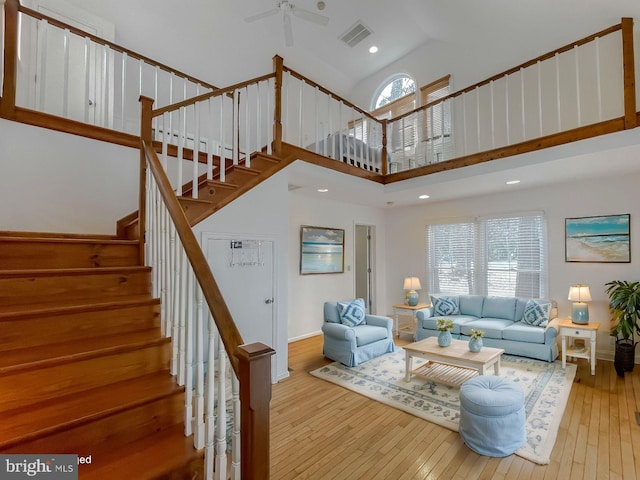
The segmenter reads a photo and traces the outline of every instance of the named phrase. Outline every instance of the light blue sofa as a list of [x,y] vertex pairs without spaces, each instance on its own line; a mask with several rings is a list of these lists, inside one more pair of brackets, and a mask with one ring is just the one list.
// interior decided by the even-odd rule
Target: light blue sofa
[[326,357],[349,366],[356,366],[361,363],[378,356],[395,350],[392,330],[393,320],[387,317],[365,314],[365,324],[350,327],[341,323],[338,308],[337,302],[324,302],[324,322],[322,328],[324,336],[323,355]]
[[551,304],[548,324],[543,327],[530,325],[523,321],[525,307],[529,298],[497,297],[474,295],[460,295],[454,297],[458,299],[458,313],[451,315],[439,315],[434,312],[434,302],[437,296],[432,296],[432,306],[416,311],[417,324],[415,341],[438,335],[437,318],[451,318],[454,322],[454,329],[451,331],[453,338],[468,340],[470,329],[479,329],[484,331],[483,345],[490,347],[501,348],[508,354],[533,358],[551,362],[558,357],[558,347],[556,339],[559,332],[556,303],[550,299],[545,301]]

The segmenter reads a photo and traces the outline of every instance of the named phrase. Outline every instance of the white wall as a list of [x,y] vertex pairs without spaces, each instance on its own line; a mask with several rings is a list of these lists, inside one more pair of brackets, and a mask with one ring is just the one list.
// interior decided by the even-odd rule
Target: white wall
[[[204,221],[194,227],[194,232],[200,241],[203,234],[235,235],[239,237],[261,236],[274,239],[276,244],[275,259],[275,299],[277,334],[275,345],[270,346],[276,350],[276,376],[279,380],[288,376],[287,324],[288,320],[288,250],[289,246],[288,229],[288,184],[286,171],[282,171],[259,185]],[[244,337],[248,334],[241,332]],[[219,282],[224,280],[215,278]]]
[[[601,322],[598,334],[597,353],[599,357],[612,359],[613,349],[608,334],[609,324],[608,303],[603,284],[612,280],[639,280],[638,257],[640,252],[640,196],[640,173],[527,189],[525,180],[510,193],[497,194],[428,205],[385,210],[387,244],[394,247],[388,249],[386,284],[389,300],[388,311],[392,302],[399,302],[402,298],[402,279],[410,274],[419,275],[423,288],[420,292],[421,301],[429,301],[426,269],[426,249],[425,226],[433,221],[448,218],[466,218],[484,215],[536,210],[543,210],[546,214],[548,222],[549,260],[549,287],[550,297],[558,301],[560,317],[567,317],[570,313],[570,303],[567,299],[569,286],[579,283],[589,285],[593,301],[589,305],[591,322]],[[565,263],[564,218],[631,213],[631,263]],[[637,148],[624,150],[630,155],[637,154]],[[607,154],[603,154],[602,162],[607,162]]]
[[0,210],[0,230],[105,234],[115,234],[117,220],[136,210],[138,205],[139,150],[129,148],[0,119],[0,199],[3,206]]
[[[329,191],[326,198],[310,197],[292,190],[290,197],[289,241],[290,245],[289,254],[289,340],[303,338],[320,332],[323,320],[323,306],[325,301],[335,301],[355,298],[354,243],[355,224],[374,226],[375,230],[373,263],[375,273],[373,298],[376,312],[384,313],[388,301],[385,289],[386,267],[385,253],[388,245],[385,237],[384,216],[381,209],[330,200]],[[300,225],[340,228],[345,230],[345,271],[341,274],[300,275]]]

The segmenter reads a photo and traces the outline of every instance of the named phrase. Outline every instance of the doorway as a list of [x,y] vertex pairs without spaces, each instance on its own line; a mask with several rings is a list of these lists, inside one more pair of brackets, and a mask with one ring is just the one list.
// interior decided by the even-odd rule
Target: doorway
[[374,234],[375,227],[370,225],[355,225],[355,290],[356,298],[364,298],[368,314],[375,314],[373,287],[374,281],[373,250]]
[[275,240],[254,238],[242,235],[232,236],[215,235],[205,238],[205,250],[207,259],[222,294],[243,339],[246,343],[261,342],[277,351],[272,357],[272,383],[276,382],[278,377],[276,357],[278,356],[276,311],[275,304],[276,300],[274,268]]

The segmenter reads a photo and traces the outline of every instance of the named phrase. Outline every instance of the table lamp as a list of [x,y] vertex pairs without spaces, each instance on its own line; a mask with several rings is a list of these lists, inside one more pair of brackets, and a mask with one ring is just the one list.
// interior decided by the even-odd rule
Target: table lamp
[[580,324],[589,324],[589,317],[588,306],[586,302],[590,302],[592,300],[588,286],[579,284],[570,287],[568,298],[572,302],[571,319],[573,323]]
[[415,277],[407,277],[404,281],[404,290],[407,290],[405,297],[405,303],[410,306],[414,306],[418,304],[419,298],[419,294],[415,291],[421,289],[419,278]]

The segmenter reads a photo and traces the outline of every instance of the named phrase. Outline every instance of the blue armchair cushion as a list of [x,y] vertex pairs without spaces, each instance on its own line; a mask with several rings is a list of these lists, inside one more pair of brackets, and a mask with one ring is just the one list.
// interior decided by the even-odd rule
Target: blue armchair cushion
[[353,327],[365,323],[365,314],[366,316],[364,300],[360,298],[350,302],[338,302],[338,307],[341,323],[348,326]]
[[533,299],[529,299],[526,304],[523,316],[523,321],[530,325],[540,327],[546,327],[549,321],[549,317],[551,306],[550,302],[540,302]]
[[442,296],[438,297],[432,296],[431,299],[434,310],[434,316],[442,316],[455,315],[459,314],[459,305],[458,307],[459,300],[457,296]]

